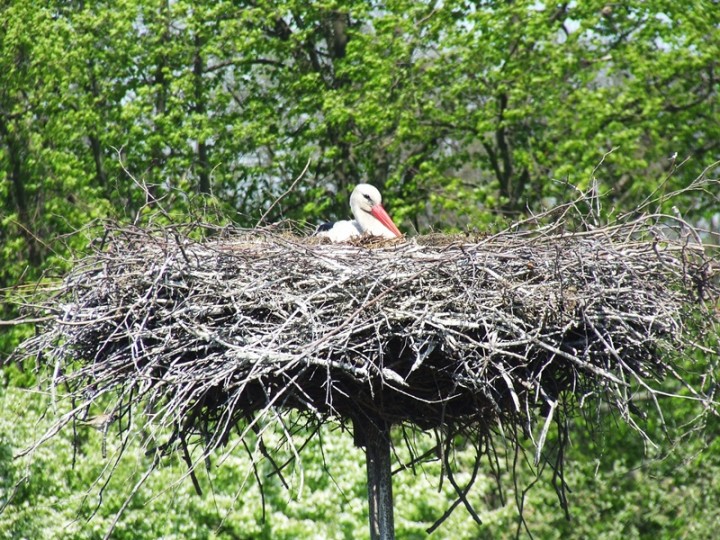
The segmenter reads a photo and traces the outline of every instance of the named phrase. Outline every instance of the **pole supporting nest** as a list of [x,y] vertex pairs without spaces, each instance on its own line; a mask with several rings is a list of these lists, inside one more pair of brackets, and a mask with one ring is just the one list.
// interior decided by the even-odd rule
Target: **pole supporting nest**
[[394,540],[394,513],[392,489],[391,454],[390,425],[382,419],[366,419],[362,421],[354,421],[355,441],[358,446],[364,446],[366,455],[367,483],[370,536],[371,540]]

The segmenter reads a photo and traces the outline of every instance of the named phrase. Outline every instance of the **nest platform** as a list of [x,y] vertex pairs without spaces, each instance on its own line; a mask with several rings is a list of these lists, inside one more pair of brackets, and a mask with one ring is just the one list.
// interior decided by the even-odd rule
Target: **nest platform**
[[365,238],[353,244],[332,244],[279,232],[194,227],[108,227],[106,241],[93,253],[79,261],[50,298],[37,309],[48,319],[37,336],[24,345],[26,354],[38,354],[52,370],[52,386],[73,397],[76,406],[61,422],[74,421],[99,402],[110,423],[128,416],[135,406],[152,404],[153,421],[173,428],[177,440],[199,435],[209,451],[226,442],[235,425],[249,425],[274,409],[299,410],[316,419],[414,425],[424,429],[469,427],[483,435],[498,425],[532,431],[538,422],[544,426],[540,447],[559,404],[564,414],[590,400],[607,403],[632,422],[633,396],[669,376],[683,381],[673,362],[685,347],[698,345],[686,336],[685,322],[701,313],[716,290],[716,264],[681,222],[659,229],[657,217],[578,232],[566,232],[560,224],[532,232],[511,231],[489,236],[428,236],[384,243]]

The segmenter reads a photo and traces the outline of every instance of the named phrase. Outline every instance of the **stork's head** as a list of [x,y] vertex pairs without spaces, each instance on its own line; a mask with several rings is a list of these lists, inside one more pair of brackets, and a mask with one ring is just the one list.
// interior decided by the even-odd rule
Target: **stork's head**
[[372,208],[382,205],[382,197],[378,189],[371,185],[363,183],[364,184],[358,184],[353,191],[350,198],[350,205],[354,213],[357,209],[367,213],[372,213]]
[[369,184],[359,184],[353,191],[350,198],[350,204],[352,212],[355,218],[360,224],[364,231],[373,235],[390,238],[403,236],[382,206],[382,197],[379,191],[373,186]]

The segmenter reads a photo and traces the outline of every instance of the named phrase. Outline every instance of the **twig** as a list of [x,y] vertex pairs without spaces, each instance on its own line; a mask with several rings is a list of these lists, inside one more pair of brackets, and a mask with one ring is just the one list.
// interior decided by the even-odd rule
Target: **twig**
[[309,158],[301,173],[297,176],[288,189],[275,199],[272,203],[262,215],[254,227],[258,228],[264,221],[267,216],[272,210],[279,202],[281,200],[293,190],[299,181],[303,178],[307,171],[311,162],[311,158]]

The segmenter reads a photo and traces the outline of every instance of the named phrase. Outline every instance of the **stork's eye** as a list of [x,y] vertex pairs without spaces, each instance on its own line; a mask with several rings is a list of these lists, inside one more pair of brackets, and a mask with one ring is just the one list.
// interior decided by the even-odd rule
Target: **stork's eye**
[[366,200],[371,202],[372,200],[370,195],[368,194],[364,194],[364,196]]

